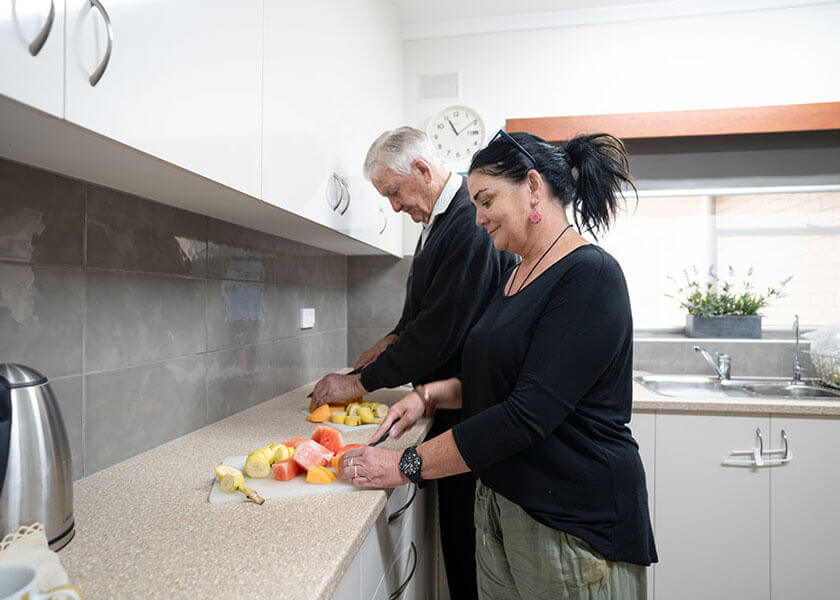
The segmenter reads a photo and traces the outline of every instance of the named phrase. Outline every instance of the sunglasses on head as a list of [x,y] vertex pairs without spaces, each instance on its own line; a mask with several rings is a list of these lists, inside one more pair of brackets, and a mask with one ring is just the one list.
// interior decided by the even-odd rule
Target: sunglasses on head
[[528,158],[532,163],[535,169],[537,169],[537,164],[535,160],[531,154],[520,144],[513,138],[503,130],[501,128],[494,136],[489,143],[488,146],[493,144],[497,139],[501,138],[506,140],[512,144]]

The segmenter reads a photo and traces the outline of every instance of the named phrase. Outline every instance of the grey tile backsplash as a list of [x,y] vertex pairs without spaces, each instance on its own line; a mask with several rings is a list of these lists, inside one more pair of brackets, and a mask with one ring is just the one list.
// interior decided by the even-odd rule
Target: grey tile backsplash
[[406,290],[406,284],[413,257],[409,256],[402,259],[384,256],[354,256],[348,258],[347,271],[348,288],[347,293],[347,361],[352,365],[361,353],[390,332],[397,324],[401,316]]
[[[280,394],[347,364],[347,257],[27,166],[0,160],[0,362],[24,363],[44,373],[51,381],[69,433],[75,478],[89,474]],[[316,328],[299,330],[298,313],[303,306],[316,308]]]

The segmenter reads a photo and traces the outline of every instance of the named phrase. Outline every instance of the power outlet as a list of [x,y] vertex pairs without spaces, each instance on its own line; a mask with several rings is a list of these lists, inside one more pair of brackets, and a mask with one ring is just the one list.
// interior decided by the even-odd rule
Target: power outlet
[[300,311],[300,329],[312,329],[315,325],[315,308],[301,308]]

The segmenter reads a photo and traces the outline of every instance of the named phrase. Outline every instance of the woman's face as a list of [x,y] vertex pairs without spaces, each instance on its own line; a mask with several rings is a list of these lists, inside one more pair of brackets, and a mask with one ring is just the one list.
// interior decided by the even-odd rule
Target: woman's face
[[525,245],[529,231],[529,215],[531,211],[531,193],[528,178],[519,184],[501,177],[488,175],[475,170],[467,177],[471,200],[476,207],[476,225],[487,229],[497,250],[507,250],[516,254]]

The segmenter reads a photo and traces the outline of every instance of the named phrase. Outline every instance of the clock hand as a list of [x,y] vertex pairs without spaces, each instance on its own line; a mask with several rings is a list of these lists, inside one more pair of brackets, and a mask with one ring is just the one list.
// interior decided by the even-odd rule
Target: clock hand
[[475,123],[477,119],[473,119],[473,120],[469,122],[466,126],[459,131],[456,132],[457,135],[459,135],[473,124]]
[[447,121],[455,134],[456,134],[456,136],[460,135],[453,124],[449,118],[447,118]]

